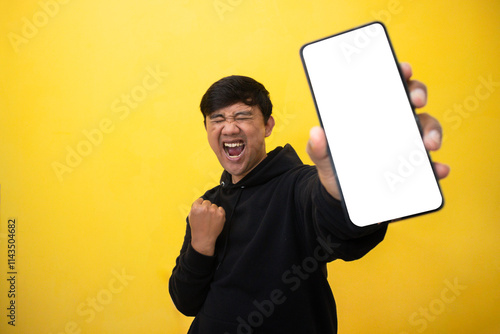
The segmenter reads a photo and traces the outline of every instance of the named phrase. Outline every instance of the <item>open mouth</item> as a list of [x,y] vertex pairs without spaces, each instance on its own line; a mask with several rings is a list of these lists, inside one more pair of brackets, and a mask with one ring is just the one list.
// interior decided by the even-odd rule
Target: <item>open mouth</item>
[[243,141],[235,141],[233,142],[223,142],[223,147],[226,154],[228,158],[233,159],[235,159],[241,156],[245,148],[245,145]]

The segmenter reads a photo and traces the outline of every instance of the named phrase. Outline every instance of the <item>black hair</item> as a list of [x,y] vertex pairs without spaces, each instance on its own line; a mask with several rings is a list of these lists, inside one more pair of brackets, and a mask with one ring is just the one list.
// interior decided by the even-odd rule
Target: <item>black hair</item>
[[269,93],[263,85],[250,77],[235,75],[225,77],[212,84],[203,96],[200,103],[200,108],[205,120],[207,116],[218,110],[229,106],[236,103],[241,102],[249,106],[253,106],[257,105],[260,109],[263,115],[265,125],[272,113],[272,103],[269,96]]

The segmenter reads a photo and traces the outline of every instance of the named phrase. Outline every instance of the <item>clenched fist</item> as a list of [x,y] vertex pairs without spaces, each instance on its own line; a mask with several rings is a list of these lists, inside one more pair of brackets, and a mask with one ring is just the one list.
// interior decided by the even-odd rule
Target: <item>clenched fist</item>
[[217,238],[220,234],[222,232],[225,221],[225,211],[223,208],[211,203],[211,202],[202,198],[198,198],[193,204],[188,217],[191,230],[191,246],[199,253],[209,256],[213,256],[215,251],[215,245]]

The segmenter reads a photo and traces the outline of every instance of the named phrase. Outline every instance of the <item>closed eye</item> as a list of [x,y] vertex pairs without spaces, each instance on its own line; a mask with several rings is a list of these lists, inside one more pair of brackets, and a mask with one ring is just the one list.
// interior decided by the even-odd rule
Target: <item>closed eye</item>
[[240,122],[247,121],[252,119],[252,117],[246,116],[239,116],[241,117],[237,117],[236,116],[235,121]]
[[219,123],[225,121],[224,115],[223,117],[221,114],[212,114],[214,115],[210,115],[210,122],[215,123]]

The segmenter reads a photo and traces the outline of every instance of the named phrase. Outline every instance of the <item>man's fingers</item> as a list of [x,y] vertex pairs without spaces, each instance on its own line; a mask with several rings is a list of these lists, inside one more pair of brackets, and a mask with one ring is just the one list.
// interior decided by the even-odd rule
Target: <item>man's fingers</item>
[[412,69],[410,64],[403,62],[400,63],[400,68],[403,74],[403,76],[407,84],[409,91],[411,101],[413,105],[417,108],[421,108],[425,106],[427,102],[427,89],[426,85],[421,82],[417,80],[409,80],[412,76]]
[[335,198],[340,200],[340,196],[335,176],[328,152],[326,136],[323,129],[317,125],[310,130],[310,138],[307,145],[307,152],[316,166],[320,180],[323,185],[329,194]]
[[423,138],[426,149],[432,151],[438,150],[440,148],[442,140],[442,128],[439,122],[433,117],[426,113],[423,113],[418,115],[423,132]]
[[411,78],[412,74],[412,69],[410,64],[405,62],[401,62],[400,65],[401,70],[406,81],[407,81]]
[[328,157],[326,145],[326,137],[323,129],[318,126],[314,126],[310,131],[310,137],[306,149],[312,161],[316,164],[320,163],[324,159]]
[[225,210],[220,206],[202,198],[199,198],[194,201],[192,205],[191,212],[195,212],[198,214],[217,214],[221,216],[225,217]]
[[215,204],[211,204],[211,213],[217,214],[217,215],[221,217],[225,217],[225,211],[222,207]]
[[450,172],[450,166],[446,164],[435,162],[434,163],[434,168],[436,172],[438,179],[442,179],[446,177],[447,177]]
[[421,108],[425,106],[427,102],[427,87],[421,82],[416,80],[412,80],[408,82],[408,87],[410,94],[410,98],[413,105],[417,108]]
[[[442,141],[442,128],[439,122],[433,117],[425,113],[423,113],[418,115],[423,132],[423,139],[426,150],[434,151],[439,149],[441,145]],[[450,166],[446,164],[434,162],[434,168],[439,179],[447,177],[450,172]]]

